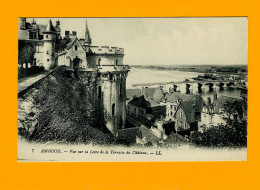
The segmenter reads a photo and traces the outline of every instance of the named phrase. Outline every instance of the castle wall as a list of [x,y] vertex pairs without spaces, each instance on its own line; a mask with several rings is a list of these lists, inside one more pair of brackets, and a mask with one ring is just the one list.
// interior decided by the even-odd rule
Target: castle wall
[[116,60],[118,65],[123,65],[123,56],[121,55],[109,55],[97,54],[93,54],[95,55],[91,55],[87,57],[88,67],[91,68],[96,68],[99,64],[102,68],[102,66],[111,65],[115,65],[116,62]]
[[65,53],[58,55],[58,66],[65,66],[70,67],[70,58],[66,55],[68,54]]
[[36,52],[34,56],[34,57],[36,60],[36,65],[39,66],[43,66],[43,60],[44,62],[43,57],[43,52]]
[[123,55],[124,54],[124,50],[125,49],[116,47],[102,46],[91,46],[89,47],[91,52],[97,54],[121,54]]
[[[125,82],[126,82],[125,77],[126,77],[124,73],[119,72],[115,74],[101,74],[101,76],[97,81],[97,95],[99,92],[99,85],[101,88],[102,93],[102,97],[100,100],[98,94],[97,96],[99,103],[99,112],[104,112],[104,116],[105,124],[106,126],[113,135],[116,135],[118,130],[123,128],[125,127],[126,119],[126,114],[125,93],[126,95]],[[114,112],[113,109],[113,104],[115,105],[114,108]]]

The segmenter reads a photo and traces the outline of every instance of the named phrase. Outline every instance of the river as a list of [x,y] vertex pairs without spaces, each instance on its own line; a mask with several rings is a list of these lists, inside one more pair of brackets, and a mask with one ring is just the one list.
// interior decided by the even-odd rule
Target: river
[[[133,84],[149,83],[164,82],[172,82],[183,81],[186,79],[190,79],[194,77],[196,77],[203,73],[193,72],[176,71],[174,70],[169,71],[161,70],[157,70],[138,68],[132,68],[129,73],[127,78],[126,87],[131,89]],[[241,98],[240,96],[241,90],[237,89],[227,88],[222,89],[216,88],[215,92],[218,94],[218,97],[222,95],[228,96],[236,98]],[[212,97],[214,92],[210,92],[204,89],[203,88],[201,93],[200,91],[200,93],[205,101],[208,97]],[[191,90],[190,94],[194,93]]]

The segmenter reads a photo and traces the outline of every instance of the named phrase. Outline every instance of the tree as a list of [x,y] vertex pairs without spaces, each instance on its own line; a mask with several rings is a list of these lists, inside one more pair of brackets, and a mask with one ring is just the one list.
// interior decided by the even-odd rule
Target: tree
[[233,119],[235,113],[236,114],[243,114],[243,110],[244,110],[242,102],[237,100],[231,100],[233,101],[228,101],[224,104],[224,108],[223,106],[225,112],[228,117],[226,118],[227,124],[225,125],[220,124],[222,125],[212,127],[208,129],[204,129],[202,133],[197,131],[191,134],[189,138],[190,138],[190,141],[196,144],[201,146],[218,147],[246,147],[247,145],[247,120],[243,119],[241,120]]
[[32,42],[26,41],[19,41],[18,44],[18,62],[19,64],[28,63],[33,63],[34,56],[35,52],[36,51],[35,46]]
[[243,108],[243,102],[236,99],[232,100],[234,99],[228,99],[224,104],[223,106],[224,114],[227,116],[226,121],[228,125],[232,125],[233,122],[237,120],[237,117],[242,118],[243,116],[244,109]]

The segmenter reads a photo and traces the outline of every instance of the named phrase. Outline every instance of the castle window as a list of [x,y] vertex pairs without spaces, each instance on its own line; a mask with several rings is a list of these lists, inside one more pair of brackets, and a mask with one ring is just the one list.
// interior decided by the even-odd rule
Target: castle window
[[34,58],[33,61],[33,65],[36,66],[36,58]]
[[75,51],[77,51],[77,46],[75,46]]
[[118,59],[115,60],[115,65],[118,65]]
[[112,106],[112,116],[116,115],[115,114],[115,103],[113,103]]
[[180,115],[181,120],[183,117],[183,112],[181,110]]
[[48,38],[48,35],[46,35],[46,38]]
[[99,85],[98,90],[98,98],[101,99],[102,97],[101,85],[100,87]]
[[47,49],[46,54],[49,54],[49,51]]
[[47,59],[47,62],[49,62],[49,59]]
[[123,93],[123,89],[122,85],[124,84],[120,83],[120,86],[119,93],[121,97]]
[[98,61],[98,66],[101,66],[101,58],[99,58]]

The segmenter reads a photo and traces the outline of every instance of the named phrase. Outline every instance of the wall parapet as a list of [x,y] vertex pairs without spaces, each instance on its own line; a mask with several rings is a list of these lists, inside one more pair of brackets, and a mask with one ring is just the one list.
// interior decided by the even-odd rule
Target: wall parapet
[[124,49],[122,48],[117,47],[101,46],[89,46],[90,50],[90,53],[99,54],[120,54],[124,55]]

